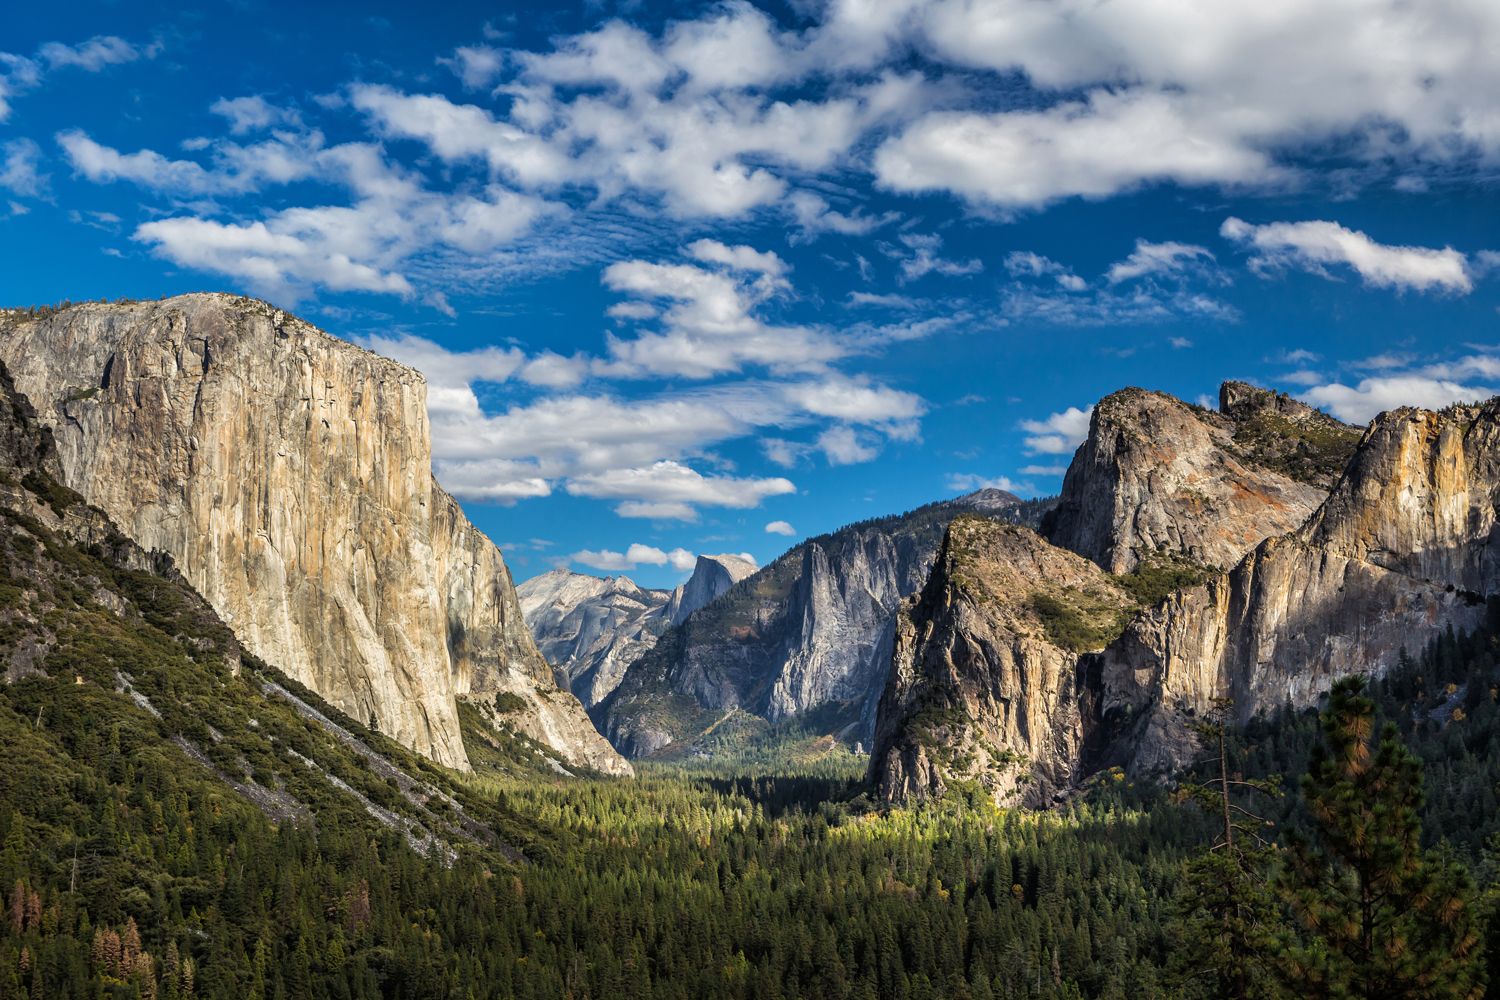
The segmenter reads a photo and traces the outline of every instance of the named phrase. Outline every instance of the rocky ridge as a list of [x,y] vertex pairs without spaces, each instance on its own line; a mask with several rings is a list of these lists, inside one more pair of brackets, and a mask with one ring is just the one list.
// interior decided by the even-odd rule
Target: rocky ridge
[[817,711],[829,717],[831,730],[850,745],[868,741],[873,730],[875,710],[890,662],[895,611],[901,600],[922,588],[948,522],[962,512],[980,510],[998,517],[1033,518],[1042,510],[998,489],[925,506],[907,514],[865,521],[800,543],[662,635],[655,647],[631,664],[617,689],[591,711],[602,730],[627,757],[647,756],[675,742],[692,739],[734,713],[743,712],[775,723]]
[[602,578],[558,568],[521,583],[517,588],[522,614],[547,662],[560,674],[559,683],[566,684],[587,708],[594,706],[616,687],[629,663],[651,648],[667,625],[665,612],[671,592],[643,589],[624,576]]
[[[1321,502],[1331,477],[1293,478],[1278,446],[1292,453],[1299,423],[1277,413],[1278,396],[1233,382],[1223,389],[1229,413],[1215,413],[1158,392],[1127,388],[1105,398],[1094,408],[1088,438],[1071,460],[1058,504],[1042,530],[1051,542],[1091,559],[1112,573],[1128,572],[1157,553],[1167,553],[1215,568],[1227,568],[1263,538],[1297,528]],[[1358,433],[1320,414],[1321,419],[1341,428],[1347,451],[1330,459],[1341,467]],[[1316,413],[1299,403],[1285,400],[1286,408]],[[1312,417],[1296,413],[1311,426]]]
[[955,782],[973,782],[1002,804],[1042,804],[1079,777],[1083,735],[1075,692],[1076,667],[1082,651],[1100,646],[1134,602],[1129,592],[1092,562],[1048,543],[1030,529],[965,515],[952,521],[925,589],[902,604],[896,623],[893,662],[879,707],[870,771],[877,793],[885,799],[908,801],[939,797]]
[[593,708],[616,689],[630,664],[651,650],[665,630],[684,621],[695,611],[708,604],[756,569],[754,562],[736,554],[699,555],[689,579],[671,591],[642,589],[627,577],[597,577],[560,568],[527,581],[517,588],[525,621],[547,661],[554,667],[560,685],[568,687],[586,707]]
[[[925,797],[956,781],[977,780],[998,798],[1038,802],[1076,778],[1117,763],[1139,775],[1162,775],[1186,763],[1195,751],[1186,722],[1218,696],[1231,695],[1242,718],[1290,704],[1309,705],[1342,673],[1383,670],[1449,625],[1466,628],[1480,619],[1484,597],[1496,592],[1496,512],[1500,499],[1500,401],[1436,413],[1408,408],[1381,415],[1353,445],[1357,432],[1284,396],[1230,382],[1221,393],[1222,415],[1204,415],[1163,395],[1127,389],[1102,403],[1071,467],[1056,513],[1042,526],[1051,541],[1115,572],[1076,592],[1104,594],[1111,582],[1131,598],[1110,630],[1079,629],[1079,617],[1054,599],[1029,605],[1054,622],[1052,637],[1080,635],[1071,675],[1055,648],[1038,647],[1015,572],[1038,562],[1039,537],[1023,543],[969,528],[962,549],[983,551],[981,574],[945,555],[920,597],[904,607],[896,660],[881,708],[870,778],[888,799]],[[1333,487],[1291,529],[1278,530],[1324,483]],[[1015,709],[1019,678],[1042,682],[1043,691]],[[1007,779],[995,761],[1028,765],[1030,785]],[[1028,720],[1025,728],[1009,723],[1010,712]]]
[[247,647],[358,719],[369,719],[407,745],[451,767],[467,767],[455,699],[513,692],[531,706],[518,727],[577,765],[623,774],[630,769],[599,737],[575,699],[558,688],[525,628],[502,557],[432,479],[424,380],[417,372],[331,336],[264,303],[227,295],[201,294],[143,303],[90,303],[54,310],[0,312],[0,357],[55,435],[63,480],[145,548],[166,551]]

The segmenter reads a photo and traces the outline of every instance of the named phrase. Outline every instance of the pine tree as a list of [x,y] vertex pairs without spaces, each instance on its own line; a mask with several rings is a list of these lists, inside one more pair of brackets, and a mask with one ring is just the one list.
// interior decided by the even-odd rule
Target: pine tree
[[1320,721],[1324,740],[1315,750],[1302,789],[1315,829],[1317,844],[1294,840],[1283,887],[1287,901],[1302,926],[1302,939],[1286,944],[1283,970],[1289,986],[1300,996],[1392,1000],[1482,997],[1483,993],[1480,940],[1472,905],[1473,885],[1464,869],[1420,848],[1421,766],[1388,724],[1376,739],[1374,702],[1366,695],[1364,678],[1352,677],[1335,683]]
[[1281,794],[1277,781],[1245,778],[1231,770],[1227,735],[1233,704],[1227,699],[1218,699],[1210,713],[1194,727],[1203,743],[1216,753],[1203,763],[1212,765],[1212,777],[1200,782],[1185,781],[1179,788],[1181,797],[1194,802],[1216,821],[1216,836],[1210,848],[1186,862],[1183,885],[1176,900],[1177,914],[1169,933],[1173,942],[1177,979],[1188,989],[1206,989],[1211,996],[1239,1000],[1275,996],[1275,982],[1270,963],[1279,914],[1268,881],[1274,850],[1263,834],[1268,822],[1239,801],[1246,792],[1276,797]]

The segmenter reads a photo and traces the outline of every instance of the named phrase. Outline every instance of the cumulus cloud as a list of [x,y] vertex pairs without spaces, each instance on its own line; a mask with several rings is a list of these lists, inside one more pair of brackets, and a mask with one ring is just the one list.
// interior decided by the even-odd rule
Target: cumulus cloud
[[1071,407],[1040,420],[1023,420],[1019,427],[1025,433],[1024,446],[1028,452],[1034,454],[1064,455],[1072,453],[1087,438],[1093,407],[1083,408]]
[[790,537],[796,536],[796,531],[790,523],[784,520],[776,520],[766,524],[764,530],[766,533]]
[[1366,423],[1381,412],[1401,406],[1418,406],[1435,410],[1456,402],[1470,402],[1486,399],[1496,394],[1496,389],[1420,374],[1406,374],[1362,379],[1352,386],[1336,382],[1311,388],[1300,397],[1312,405],[1326,409],[1339,419],[1354,423]]
[[648,467],[615,469],[576,476],[568,481],[567,491],[574,495],[625,501],[615,510],[623,516],[650,517],[691,520],[697,516],[694,507],[700,505],[745,508],[757,506],[765,497],[794,492],[796,488],[790,481],[779,477],[765,478],[721,476],[707,476],[677,461],[659,461]]
[[57,136],[76,172],[98,182],[125,181],[178,196],[247,192],[268,183],[282,184],[309,177],[346,188],[352,203],[280,209],[254,221],[223,221],[198,215],[175,215],[138,225],[132,238],[177,265],[234,277],[258,293],[288,301],[300,300],[316,288],[413,296],[415,287],[405,271],[416,263],[444,254],[483,254],[516,240],[559,211],[557,205],[492,184],[483,193],[427,191],[419,179],[387,162],[378,147],[357,142],[324,148],[319,134],[285,135],[246,148],[233,143],[216,144],[212,169],[190,160],[172,160],[148,149],[126,155],[73,130]]
[[973,474],[954,473],[947,476],[945,481],[948,489],[957,492],[971,492],[984,489],[995,489],[1020,495],[1034,493],[1034,487],[1028,483],[1015,481],[1006,476],[989,477]]
[[947,190],[968,200],[1013,209],[1040,207],[1070,196],[1105,197],[1151,182],[1172,181],[1186,185],[1263,183],[1278,172],[1267,156],[1248,148],[1231,135],[1185,113],[1178,98],[1164,93],[1097,91],[1084,101],[1064,103],[1041,111],[971,112],[932,112],[880,147],[873,161],[878,182],[894,191],[910,193]]
[[1293,268],[1328,277],[1332,266],[1346,266],[1358,274],[1367,286],[1403,290],[1469,293],[1473,284],[1466,256],[1450,247],[1440,248],[1389,245],[1377,243],[1363,232],[1348,229],[1333,221],[1279,222],[1255,226],[1232,216],[1222,224],[1221,235],[1252,250],[1251,267],[1261,273]]
[[879,455],[879,449],[870,443],[868,438],[861,435],[854,429],[845,425],[839,425],[829,428],[819,435],[817,445],[832,466],[856,464],[872,460]]
[[973,201],[1014,208],[1033,207],[1068,196],[1102,197],[1146,183],[1261,185],[1278,181],[1288,170],[1278,157],[1300,145],[1338,138],[1358,157],[1450,160],[1456,151],[1500,149],[1500,125],[1486,101],[1500,83],[1500,69],[1485,55],[1500,39],[1500,11],[1489,5],[1448,5],[1439,13],[1397,0],[1355,0],[1350,4],[1282,6],[1271,17],[1255,0],[1228,0],[1205,7],[1140,0],[1062,0],[1041,5],[1023,0],[935,0],[905,7],[909,24],[944,59],[979,69],[1024,76],[1042,95],[1087,92],[1083,100],[1066,99],[1037,111],[994,113],[935,111],[880,148],[875,165],[883,182],[898,190],[947,190]]
[[294,110],[273,105],[260,95],[250,95],[234,98],[221,98],[210,105],[210,112],[227,119],[231,135],[242,135],[282,125],[300,125],[300,116]]
[[692,569],[696,562],[696,556],[681,547],[668,551],[641,543],[632,543],[624,553],[608,549],[598,550],[581,550],[570,555],[568,560],[596,569],[607,571],[629,571],[640,565],[664,566],[669,564],[675,569],[681,571]]
[[459,78],[467,89],[480,89],[486,87],[499,77],[505,66],[506,61],[504,51],[489,45],[459,46],[451,59],[439,59],[439,63],[447,65]]

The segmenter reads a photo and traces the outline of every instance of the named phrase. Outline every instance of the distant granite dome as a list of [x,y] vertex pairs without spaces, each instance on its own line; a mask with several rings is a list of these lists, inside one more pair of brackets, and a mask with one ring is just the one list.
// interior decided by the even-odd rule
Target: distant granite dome
[[559,675],[559,683],[569,687],[586,707],[593,707],[616,687],[629,663],[651,648],[668,625],[665,610],[672,595],[667,591],[642,589],[627,577],[598,577],[559,568],[531,579],[516,587],[522,613],[544,657]]
[[758,568],[754,562],[738,555],[699,555],[694,570],[688,581],[674,590],[667,606],[667,617],[671,625],[679,625],[693,613],[711,602],[739,581],[755,572]]

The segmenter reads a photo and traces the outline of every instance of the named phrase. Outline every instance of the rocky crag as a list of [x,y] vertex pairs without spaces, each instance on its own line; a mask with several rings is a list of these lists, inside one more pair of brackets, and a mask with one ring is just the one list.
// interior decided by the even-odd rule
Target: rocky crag
[[1340,675],[1363,671],[1379,673],[1394,664],[1403,649],[1414,653],[1443,628],[1470,628],[1482,618],[1485,597],[1500,592],[1500,543],[1495,526],[1500,494],[1500,401],[1436,412],[1407,408],[1383,413],[1372,423],[1343,476],[1318,511],[1294,532],[1264,541],[1229,571],[1178,593],[1138,618],[1092,667],[1098,679],[1096,732],[1091,737],[1102,763],[1123,763],[1144,774],[1163,773],[1183,764],[1192,751],[1182,721],[1217,696],[1232,696],[1242,718],[1288,702],[1307,705]]
[[91,303],[53,310],[10,310],[0,313],[0,357],[54,434],[65,484],[106,512],[142,548],[170,553],[186,579],[205,596],[246,647],[356,718],[368,719],[402,742],[449,766],[467,767],[455,699],[511,692],[529,707],[513,717],[518,729],[557,750],[570,763],[618,774],[630,769],[597,734],[574,697],[558,688],[525,628],[504,560],[432,478],[424,380],[418,372],[346,343],[264,303],[228,295],[198,294],[145,303]]
[[[1128,572],[1160,552],[1218,568],[1227,568],[1263,538],[1297,528],[1322,501],[1332,477],[1351,452],[1358,433],[1302,404],[1240,383],[1227,383],[1221,392],[1223,413],[1192,406],[1163,393],[1128,388],[1107,397],[1094,408],[1089,435],[1069,465],[1059,503],[1042,531],[1055,544],[1091,559],[1110,572]],[[1298,462],[1297,442],[1313,435],[1296,433],[1304,425],[1334,440],[1328,454],[1318,453]]]
[[974,782],[1001,803],[1042,803],[1078,778],[1083,736],[1073,685],[1079,656],[1114,633],[1134,598],[1118,581],[1089,560],[1047,543],[1031,529],[966,515],[952,521],[925,589],[902,605],[896,621],[893,661],[880,705],[870,769],[877,788],[887,799],[920,800],[941,796],[953,782]]
[[[1500,500],[1500,402],[1443,411],[1399,410],[1383,414],[1363,433],[1266,389],[1227,383],[1216,415],[1140,389],[1116,393],[1097,407],[1089,439],[1074,456],[1058,506],[1037,535],[1019,541],[1001,530],[955,525],[922,595],[903,608],[895,662],[882,702],[870,775],[879,793],[894,801],[937,794],[954,782],[977,781],[1001,801],[1041,802],[1096,769],[1118,764],[1141,776],[1163,775],[1187,762],[1195,751],[1186,723],[1218,697],[1231,696],[1242,719],[1283,705],[1312,703],[1338,675],[1383,670],[1448,626],[1467,627],[1480,619],[1484,597],[1497,592],[1496,510]],[[1062,568],[1072,552],[1108,572],[1092,582]],[[1031,572],[1048,560],[1061,561],[1042,577]]]
[[1026,504],[1002,490],[984,490],[956,500],[929,505],[907,514],[862,522],[801,543],[664,633],[652,649],[631,664],[618,688],[592,711],[603,732],[627,756],[647,756],[673,743],[693,739],[733,713],[743,712],[774,723],[819,712],[832,732],[851,745],[867,743],[873,730],[875,709],[891,659],[894,617],[900,601],[923,586],[949,520],[964,512],[983,511],[1000,518],[1035,519],[1046,505]]
[[559,568],[526,581],[517,587],[522,613],[545,659],[586,707],[596,704],[617,686],[628,664],[652,647],[668,623],[663,612],[671,595],[669,591],[643,589],[624,576],[602,578]]
[[522,614],[544,657],[557,673],[559,684],[570,688],[586,707],[593,708],[616,688],[630,663],[650,650],[665,631],[709,603],[756,569],[755,563],[735,554],[700,555],[689,579],[671,591],[643,589],[627,577],[599,577],[558,569],[530,579],[517,588]]

